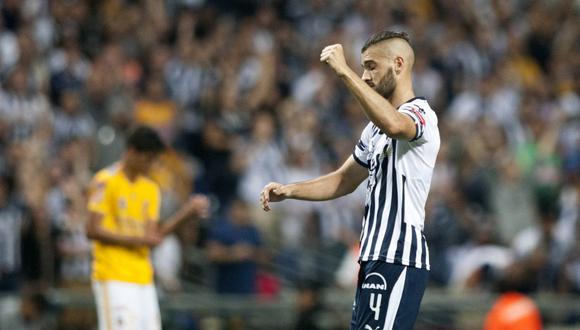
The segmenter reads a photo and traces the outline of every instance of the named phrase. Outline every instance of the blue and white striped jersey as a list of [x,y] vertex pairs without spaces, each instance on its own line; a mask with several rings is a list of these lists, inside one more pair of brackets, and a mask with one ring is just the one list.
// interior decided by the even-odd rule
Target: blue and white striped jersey
[[369,170],[365,207],[361,236],[360,261],[378,260],[420,268],[430,269],[428,248],[423,233],[425,214],[425,205],[430,187],[433,170],[440,145],[437,116],[424,98],[416,97],[399,106],[398,111],[412,117],[417,129],[416,137],[409,141],[391,138],[382,132],[371,122],[364,129],[353,153],[354,159]]

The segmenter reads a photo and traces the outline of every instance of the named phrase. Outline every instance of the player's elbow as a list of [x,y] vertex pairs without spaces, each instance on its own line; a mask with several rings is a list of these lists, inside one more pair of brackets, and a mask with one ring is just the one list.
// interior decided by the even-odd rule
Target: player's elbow
[[88,221],[85,226],[85,234],[87,238],[91,240],[95,240],[99,239],[98,230],[93,221]]
[[352,177],[350,177],[345,173],[341,173],[340,176],[340,182],[339,186],[337,190],[337,196],[334,197],[341,197],[345,195],[347,195],[351,193],[356,189],[358,185],[354,182]]
[[85,232],[87,238],[91,240],[93,240],[97,239],[97,234],[96,234],[94,229],[93,229],[89,226],[87,226]]
[[96,240],[100,239],[100,224],[102,220],[102,215],[92,212],[90,212],[88,221],[86,222],[85,227],[85,234],[88,239],[92,240]]
[[384,124],[379,126],[380,130],[392,138],[399,139],[405,138],[406,139],[410,139],[414,133],[410,129],[405,121],[401,120],[396,121],[388,124]]
[[88,239],[93,240],[97,239],[97,234],[95,229],[93,225],[89,223],[87,223],[87,225],[85,227],[85,234]]
[[395,122],[389,123],[382,123],[379,127],[383,133],[387,134],[389,137],[396,138],[400,137],[405,134],[405,129],[404,124],[396,121]]

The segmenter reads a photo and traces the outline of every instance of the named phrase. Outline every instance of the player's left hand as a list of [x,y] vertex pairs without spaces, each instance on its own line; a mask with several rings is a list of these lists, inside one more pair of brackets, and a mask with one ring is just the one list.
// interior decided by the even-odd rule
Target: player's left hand
[[327,64],[334,70],[337,75],[341,76],[345,72],[348,67],[345,57],[343,47],[341,44],[330,45],[325,47],[322,51],[320,55],[320,61]]
[[209,210],[210,204],[209,200],[206,196],[199,194],[191,196],[184,206],[185,211],[189,214],[198,218],[202,218],[203,219],[209,217]]

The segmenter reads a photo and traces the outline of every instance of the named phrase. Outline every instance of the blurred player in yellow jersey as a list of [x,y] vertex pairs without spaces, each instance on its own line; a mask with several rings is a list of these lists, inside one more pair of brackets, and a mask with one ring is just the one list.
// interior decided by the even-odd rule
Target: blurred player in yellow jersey
[[94,241],[92,275],[93,289],[96,301],[100,330],[109,329],[136,329],[140,330],[153,329],[161,329],[159,307],[153,281],[153,270],[149,255],[150,249],[160,243],[163,237],[175,230],[181,223],[190,218],[203,218],[207,216],[209,204],[207,198],[201,195],[195,195],[189,199],[183,207],[167,220],[159,222],[160,192],[158,185],[145,176],[150,166],[165,147],[157,133],[150,128],[142,126],[135,129],[128,138],[126,151],[119,162],[98,172],[91,183],[88,207],[91,214],[87,227],[87,236]]

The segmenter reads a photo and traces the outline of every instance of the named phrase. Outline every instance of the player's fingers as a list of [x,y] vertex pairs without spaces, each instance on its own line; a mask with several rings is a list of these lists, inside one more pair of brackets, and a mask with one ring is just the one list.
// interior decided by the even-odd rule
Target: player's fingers
[[270,207],[269,206],[269,202],[264,200],[260,203],[262,204],[262,208],[264,211],[268,211]]
[[326,47],[321,51],[322,53],[326,52],[326,53],[334,51],[335,48],[336,50],[336,46],[335,45],[331,45]]
[[269,193],[270,189],[271,188],[267,187],[262,191],[262,195],[261,197],[263,202],[267,202],[269,198]]
[[270,195],[270,194],[274,192],[275,189],[279,187],[279,184],[274,182],[272,182],[267,185],[265,189],[265,197],[267,201],[269,201]]
[[334,49],[342,46],[339,44],[334,44],[326,46],[323,50],[329,50]]
[[332,49],[334,45],[327,45],[329,46],[324,47],[322,51],[322,52],[326,52]]
[[330,48],[323,50],[321,53],[321,55],[329,55],[335,52],[335,48]]
[[264,195],[262,201],[262,208],[266,211],[268,211],[270,209],[269,204],[269,200],[270,188],[268,188],[268,189],[264,191]]
[[259,198],[260,202],[261,203],[263,207],[267,204],[268,200],[267,195],[268,195],[267,190],[268,192],[268,188],[266,186],[262,191]]

